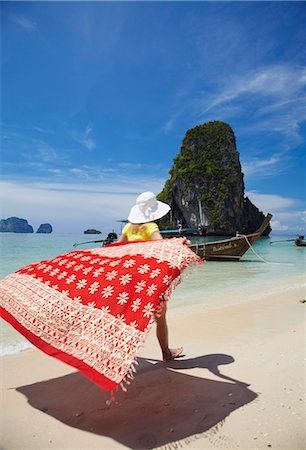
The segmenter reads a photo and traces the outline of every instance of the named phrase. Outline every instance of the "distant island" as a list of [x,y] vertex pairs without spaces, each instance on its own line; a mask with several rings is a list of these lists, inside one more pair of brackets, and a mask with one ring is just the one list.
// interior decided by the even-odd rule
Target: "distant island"
[[7,219],[1,219],[0,222],[0,232],[5,232],[24,233],[32,233],[34,232],[33,227],[29,224],[27,220],[25,219],[15,217],[11,217]]
[[[7,219],[1,219],[0,222],[0,232],[25,233],[34,233],[33,227],[30,225],[26,219],[15,217],[10,217]],[[47,223],[45,224],[41,224],[37,230],[36,233],[52,233],[53,230],[51,225]]]
[[101,234],[101,231],[94,229],[88,229],[84,231],[84,234]]
[[46,224],[41,224],[37,230],[36,233],[52,233],[53,230],[51,225],[48,223],[44,223]]

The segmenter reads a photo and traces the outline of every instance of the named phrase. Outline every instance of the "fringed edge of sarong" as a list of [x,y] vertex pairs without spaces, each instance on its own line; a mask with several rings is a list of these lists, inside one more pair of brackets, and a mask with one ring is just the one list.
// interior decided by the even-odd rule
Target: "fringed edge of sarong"
[[196,267],[201,268],[203,265],[205,261],[203,260],[198,260],[184,268],[180,274],[173,280],[166,291],[162,294],[160,298],[160,302],[157,308],[155,313],[155,317],[160,317],[162,311],[165,304],[169,301],[171,297],[173,292],[176,288],[182,281],[190,276],[193,272]]
[[162,311],[165,305],[170,299],[173,292],[178,285],[185,279],[189,277],[196,267],[201,268],[206,260],[198,260],[184,268],[180,274],[172,281],[165,293],[161,294],[160,298],[160,302],[156,309],[154,314],[148,325],[145,333],[144,333],[138,348],[137,354],[131,364],[126,375],[124,377],[118,386],[110,392],[110,398],[105,402],[109,406],[115,401],[115,397],[120,387],[123,392],[127,392],[128,388],[127,386],[131,385],[131,380],[134,380],[137,370],[135,366],[139,365],[137,359],[139,356],[139,350],[143,347],[148,334],[150,331],[154,322],[155,322],[155,317],[160,317]]

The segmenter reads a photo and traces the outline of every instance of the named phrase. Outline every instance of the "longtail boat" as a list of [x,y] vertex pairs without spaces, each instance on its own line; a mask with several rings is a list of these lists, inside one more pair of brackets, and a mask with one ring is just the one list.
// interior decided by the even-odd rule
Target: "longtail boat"
[[255,242],[261,235],[267,227],[272,217],[272,216],[269,212],[258,230],[251,234],[245,235],[239,234],[235,237],[218,241],[192,244],[191,249],[198,255],[205,260],[224,261],[239,261],[241,257],[245,254],[248,249],[250,249]]
[[270,244],[278,243],[289,242],[294,242],[295,245],[301,247],[306,247],[306,242],[303,235],[302,235],[297,238],[293,239],[291,239],[279,240],[270,242]]
[[298,238],[294,240],[295,245],[298,246],[302,247],[306,247],[306,241],[304,240],[304,236],[299,236]]
[[[225,261],[239,261],[240,259],[261,235],[265,230],[269,223],[272,217],[272,216],[269,212],[258,230],[251,234],[245,235],[238,235],[232,238],[216,241],[204,243],[195,243],[190,246],[191,249],[202,258],[206,260]],[[165,232],[161,232],[164,237],[179,237],[183,235],[191,236],[196,234],[194,229],[183,229],[183,233],[176,230],[164,230]],[[110,233],[105,240],[97,240],[78,243],[72,245],[75,247],[83,244],[98,243],[102,243],[102,246],[116,241],[117,235],[114,233]],[[296,245],[300,245],[305,246],[305,241],[300,244],[296,243]],[[171,233],[167,236],[166,231]]]

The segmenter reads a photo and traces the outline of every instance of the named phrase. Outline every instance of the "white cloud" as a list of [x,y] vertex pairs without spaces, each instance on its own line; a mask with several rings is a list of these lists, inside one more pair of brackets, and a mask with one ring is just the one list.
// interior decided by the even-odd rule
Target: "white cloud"
[[[57,152],[52,146],[45,142],[41,140],[33,140],[34,144],[36,148],[34,152],[37,156],[38,155],[40,160],[44,162],[50,162],[55,160],[59,157]],[[31,159],[33,158],[33,156],[31,152],[30,152],[25,155],[25,156]]]
[[25,16],[19,15],[12,15],[12,20],[17,24],[24,30],[29,33],[36,31],[37,27],[37,23],[30,19]]
[[177,114],[176,117],[173,117],[165,122],[161,127],[160,130],[166,134],[172,131],[174,127],[175,120],[178,116]]
[[88,123],[84,132],[77,132],[75,131],[71,132],[71,137],[77,142],[83,145],[86,149],[90,151],[94,149],[96,146],[96,144],[91,135],[93,130],[91,125]]
[[39,126],[34,126],[33,129],[41,133],[46,134],[53,134],[53,132]]
[[[170,119],[166,120],[164,124],[163,123],[158,131],[159,132],[163,132],[161,133],[167,134],[173,131],[174,130],[177,119],[184,113],[185,107],[183,106],[177,106],[176,109],[176,111]],[[178,100],[180,97],[182,101],[185,102],[185,101],[182,95],[180,93],[178,96]]]
[[284,102],[288,102],[288,100],[292,99],[292,95],[297,96],[306,85],[305,72],[305,68],[290,68],[286,66],[280,65],[278,66],[266,67],[260,68],[253,72],[234,77],[225,84],[222,79],[222,85],[227,87],[221,90],[217,93],[202,99],[202,105],[201,114],[207,113],[210,110],[220,105],[240,99],[243,96],[256,94],[257,100],[269,97],[269,104],[271,104],[271,97],[275,99],[274,110],[277,104],[283,106]]
[[288,231],[289,227],[288,225],[282,225],[279,221],[275,220],[271,220],[271,224],[270,222],[273,231]]
[[290,210],[279,211],[278,214],[279,217],[281,221],[297,221],[306,222],[306,211],[294,209],[290,209]]
[[[36,229],[40,223],[50,222],[56,232],[82,232],[87,228],[99,228],[105,233],[114,228],[116,232],[120,232],[120,225],[116,221],[127,217],[129,210],[138,194],[144,191],[150,190],[156,193],[160,192],[164,184],[165,179],[143,177],[134,175],[129,177],[117,176],[116,180],[103,181],[99,183],[74,183],[34,182],[10,181],[0,183],[1,218],[7,218],[13,216],[25,218]],[[245,193],[257,207],[265,213],[269,212],[273,213],[272,227],[274,231],[282,232],[305,233],[306,210],[297,208],[301,205],[297,199],[270,194],[264,194],[252,191]]]
[[175,99],[175,112],[164,122],[159,131],[166,133],[173,132],[176,128],[181,127],[188,121],[191,127],[203,122],[217,120],[221,120],[229,122],[238,121],[240,134],[245,133],[251,134],[266,133],[273,134],[283,139],[282,145],[283,149],[287,150],[302,142],[304,138],[300,127],[306,116],[306,103],[305,99],[306,67],[294,67],[281,64],[270,66],[263,66],[251,71],[243,71],[238,73],[230,74],[221,71],[214,77],[214,83],[209,90],[199,88],[198,80],[189,86],[184,95]]
[[144,166],[142,163],[132,163],[122,162],[121,164],[120,162],[118,166],[123,169],[126,169],[131,170],[129,169],[135,170],[139,170],[145,167]]
[[[123,162],[118,164],[119,169],[124,169],[130,171],[130,172],[135,171],[150,171],[150,173],[158,172],[159,174],[161,171],[165,171],[165,167],[161,164],[156,164],[136,163]],[[168,173],[168,169],[166,172]]]
[[[306,234],[306,212],[302,210],[291,210],[287,211],[281,211],[274,215],[278,218],[279,226],[277,223],[277,229],[274,230],[277,231],[279,227],[289,227],[285,229],[293,234],[296,233],[302,234]],[[282,229],[278,231],[283,231]]]
[[105,182],[99,184],[81,183],[66,184],[62,183],[7,181],[0,183],[0,193],[1,219],[15,216],[27,219],[35,229],[41,223],[51,222],[55,232],[81,232],[87,228],[95,228],[102,229],[105,233],[113,228],[120,231],[120,226],[116,221],[127,217],[130,208],[134,203],[136,198],[141,192],[149,190],[157,193],[161,191],[165,180],[161,179],[133,176]]
[[302,100],[303,104],[306,100],[305,96],[302,96],[302,99],[300,97],[292,98],[286,98],[270,103],[258,108],[257,112],[257,116],[262,116],[276,112],[285,108],[290,108],[290,110],[293,106],[295,108],[300,106]]
[[260,209],[266,212],[278,212],[282,211],[298,206],[299,202],[297,199],[285,197],[279,195],[271,194],[263,194],[256,191],[249,191],[245,193],[255,205]]
[[68,170],[70,171],[69,172],[73,175],[78,176],[84,178],[88,178],[89,176],[88,171],[83,169],[77,168],[72,168]]
[[[225,120],[229,121],[236,120],[240,121],[240,133],[256,134],[261,133],[268,133],[279,138],[283,150],[287,151],[305,140],[300,125],[305,121],[306,113],[305,88],[306,84],[305,67],[294,67],[283,65],[272,66],[259,68],[255,71],[240,74],[224,80],[222,75],[216,81],[220,87],[210,94],[204,93],[199,95],[194,102],[194,107],[197,111],[197,119],[202,121],[212,120],[212,116],[218,120]],[[241,121],[241,117],[245,117],[247,121]]]
[[2,131],[0,136],[3,146],[3,151],[9,154],[19,155],[14,158],[16,167],[31,165],[40,163],[43,164],[53,161],[61,161],[67,157],[68,153],[66,150],[59,148],[55,148],[53,144],[48,142],[48,137],[44,136],[47,134],[54,134],[35,126],[34,129],[40,133],[45,133],[42,138],[29,137],[29,134],[27,130],[22,132]]
[[306,73],[305,68],[294,69],[287,66],[277,65],[269,67],[263,68],[246,78],[244,83],[240,87],[241,92],[259,93],[265,95],[274,95],[282,97],[295,93],[305,86],[306,82],[305,73]]
[[271,222],[272,231],[280,232],[284,231],[292,233],[300,233],[305,231],[306,213],[303,209],[297,209],[301,206],[301,201],[294,198],[279,196],[281,195],[269,194],[264,194],[254,191],[250,191],[245,193],[255,205],[266,214],[269,212],[273,214],[273,218]]
[[92,127],[88,124],[85,131],[83,139],[83,143],[88,150],[92,150],[94,149],[96,145],[94,141],[91,137],[90,135],[92,132]]
[[274,175],[275,173],[279,173],[283,171],[282,160],[279,156],[272,156],[267,159],[263,159],[255,158],[249,159],[242,162],[242,171],[245,176],[251,176],[256,175],[256,177],[264,177]]

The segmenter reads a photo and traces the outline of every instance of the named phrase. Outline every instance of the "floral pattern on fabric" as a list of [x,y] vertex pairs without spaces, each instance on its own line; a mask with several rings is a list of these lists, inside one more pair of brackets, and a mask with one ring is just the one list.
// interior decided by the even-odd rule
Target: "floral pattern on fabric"
[[47,353],[77,368],[90,379],[106,390],[113,390],[127,375],[141,345],[154,320],[161,298],[167,297],[174,284],[178,282],[184,269],[199,259],[179,238],[160,241],[115,244],[97,249],[74,251],[49,260],[29,265],[0,281],[1,315],[36,346]]

